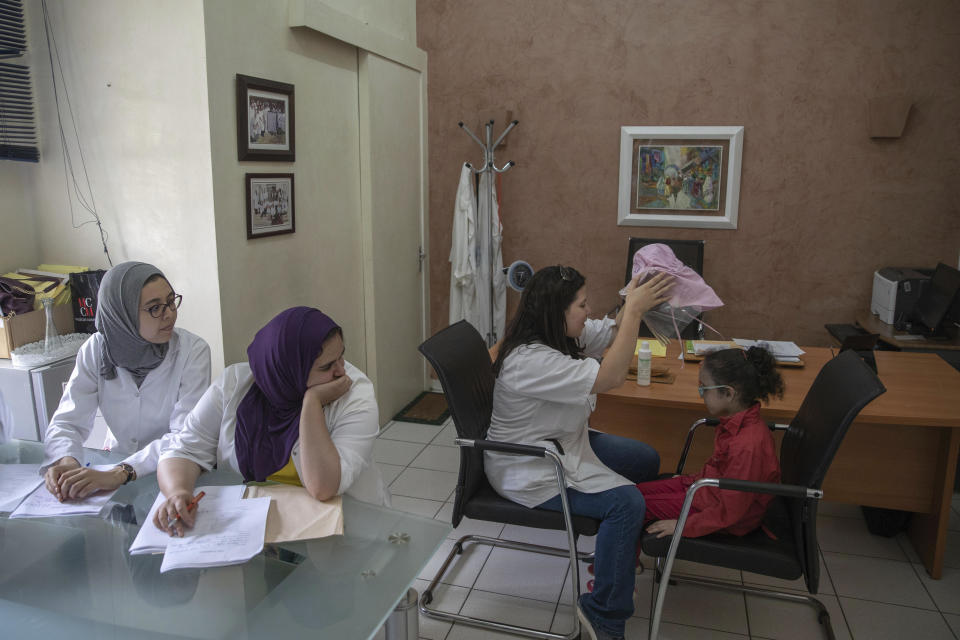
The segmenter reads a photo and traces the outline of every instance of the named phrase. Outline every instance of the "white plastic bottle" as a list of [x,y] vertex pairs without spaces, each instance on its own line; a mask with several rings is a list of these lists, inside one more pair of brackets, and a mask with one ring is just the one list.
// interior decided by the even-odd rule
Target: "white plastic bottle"
[[637,374],[637,384],[643,386],[649,386],[651,382],[651,350],[648,341],[642,341],[641,346],[637,353],[638,357]]

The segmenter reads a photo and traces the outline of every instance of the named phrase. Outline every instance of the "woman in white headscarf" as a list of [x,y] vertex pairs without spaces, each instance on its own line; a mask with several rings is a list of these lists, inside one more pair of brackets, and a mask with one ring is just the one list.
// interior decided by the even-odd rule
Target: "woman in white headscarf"
[[[176,294],[162,272],[152,265],[140,262],[127,262],[115,266],[106,273],[100,286],[95,324],[98,331],[85,342],[78,353],[75,367],[44,438],[45,457],[42,466],[46,488],[60,500],[81,498],[101,489],[114,489],[141,476],[155,472],[161,449],[181,430],[184,419],[210,384],[210,350],[205,341],[192,333],[175,327],[182,296]],[[110,430],[106,448],[130,455],[110,471],[100,471],[83,466],[83,442],[89,437],[98,408]]]

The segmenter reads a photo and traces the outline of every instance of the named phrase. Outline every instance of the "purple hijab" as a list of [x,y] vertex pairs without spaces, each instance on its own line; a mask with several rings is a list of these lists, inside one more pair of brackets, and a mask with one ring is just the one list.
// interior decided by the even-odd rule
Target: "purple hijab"
[[280,313],[259,331],[246,351],[254,380],[253,384],[238,406],[235,445],[239,469],[246,481],[262,481],[285,466],[289,461],[292,449],[299,437],[299,419],[308,376],[312,365],[322,350],[322,345],[332,332],[341,328],[330,318],[315,308],[293,307]]

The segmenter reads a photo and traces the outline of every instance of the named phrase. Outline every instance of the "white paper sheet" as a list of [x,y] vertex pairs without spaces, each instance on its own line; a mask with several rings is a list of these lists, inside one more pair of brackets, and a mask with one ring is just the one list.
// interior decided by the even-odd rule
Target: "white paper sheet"
[[[11,513],[10,518],[31,518],[54,517],[78,515],[97,515],[117,490],[109,491],[100,491],[80,500],[71,500],[61,503],[43,485],[35,490]],[[106,471],[114,469],[116,465],[94,465],[89,468],[100,471]]]
[[193,536],[169,539],[161,568],[161,574],[176,568],[198,568],[230,565],[245,562],[262,551],[270,498],[262,497],[229,502],[217,501],[207,506],[208,510],[198,514]]
[[39,474],[40,464],[1,464],[0,469],[0,512],[7,512],[12,511],[31,493],[43,483],[43,478]]
[[[153,518],[160,505],[166,498],[160,491],[147,516],[129,550],[130,555],[138,555],[164,552],[168,544],[173,538],[155,526]],[[204,511],[209,511],[212,504],[219,501],[234,502],[241,500],[246,488],[244,485],[230,485],[226,486],[211,486],[197,487],[194,492],[196,496],[201,490],[205,492],[204,498],[198,503],[198,515]],[[184,538],[196,535],[196,529],[184,529]]]
[[778,341],[752,340],[735,338],[734,342],[742,347],[746,349],[752,346],[758,346],[768,349],[776,358],[795,358],[806,353],[801,349],[792,341]]

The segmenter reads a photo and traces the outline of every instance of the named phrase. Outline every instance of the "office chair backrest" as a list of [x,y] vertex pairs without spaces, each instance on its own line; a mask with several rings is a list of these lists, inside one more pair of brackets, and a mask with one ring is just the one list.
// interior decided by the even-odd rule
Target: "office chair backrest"
[[[419,350],[432,365],[441,383],[459,438],[481,439],[486,437],[492,412],[494,377],[489,353],[483,339],[474,327],[464,319],[436,333],[419,346]],[[455,528],[462,517],[462,507],[487,481],[484,473],[482,451],[469,447],[460,447],[461,460],[455,499],[452,523]]]
[[[855,352],[847,351],[828,361],[818,374],[784,436],[780,456],[782,482],[820,489],[831,463],[851,423],[867,404],[886,391],[880,380]],[[787,498],[786,503],[801,562],[805,565],[805,576],[811,593],[817,593],[819,574],[819,563],[816,539],[816,500]]]
[[686,265],[694,269],[699,275],[703,276],[704,240],[671,240],[648,238],[642,238],[630,237],[628,245],[628,255],[625,276],[625,284],[629,282],[632,276],[633,261],[635,253],[644,246],[651,244],[664,244],[671,248],[678,259]]

